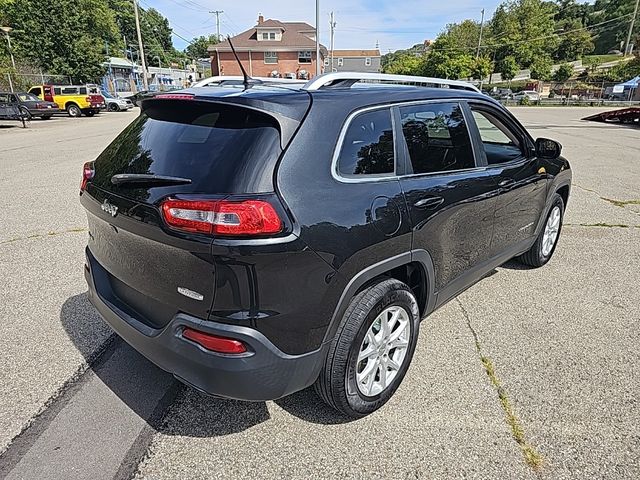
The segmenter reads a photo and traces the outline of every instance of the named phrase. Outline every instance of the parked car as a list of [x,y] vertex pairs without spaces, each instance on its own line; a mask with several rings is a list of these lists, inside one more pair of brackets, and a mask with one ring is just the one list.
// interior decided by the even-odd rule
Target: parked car
[[513,93],[511,89],[507,88],[498,88],[488,93],[493,98],[500,100],[508,100],[513,98]]
[[[571,169],[557,141],[533,138],[509,111],[467,83],[440,79],[437,88],[367,84],[350,88],[359,79],[405,82],[404,76],[342,72],[322,75],[297,88],[266,85],[195,88],[143,100],[141,114],[95,160],[84,165],[79,197],[89,219],[85,271],[90,300],[115,331],[146,357],[187,384],[216,396],[255,401],[280,398],[313,384],[321,398],[344,414],[358,418],[379,409],[399,387],[414,354],[421,320],[501,264],[513,258],[537,268],[549,262],[556,248],[571,184]],[[434,79],[411,77],[411,81],[434,85]]]
[[157,91],[141,91],[125,98],[133,103],[133,105],[140,107],[142,100],[153,97],[161,93]]
[[524,90],[514,94],[512,98],[517,101],[524,100],[522,99],[526,98],[531,101],[539,101],[541,98],[540,94],[537,91],[533,90]]
[[24,127],[25,119],[23,115],[20,110],[18,105],[14,103],[9,101],[8,95],[0,93],[0,120],[10,120],[21,121]]
[[104,98],[100,95],[95,86],[79,85],[38,85],[33,87],[28,91],[42,100],[56,103],[61,110],[65,110],[70,117],[78,117],[83,114],[90,117],[98,113],[106,107]]
[[60,112],[58,106],[53,102],[42,101],[37,97],[29,93],[23,92],[0,92],[0,103],[8,103],[16,106],[25,120],[29,120],[33,117],[39,117],[45,120],[49,119],[55,114]]
[[115,97],[108,92],[103,90],[102,95],[105,99],[107,110],[115,112],[120,111],[125,111],[130,109],[134,107],[132,101],[128,98],[121,98]]

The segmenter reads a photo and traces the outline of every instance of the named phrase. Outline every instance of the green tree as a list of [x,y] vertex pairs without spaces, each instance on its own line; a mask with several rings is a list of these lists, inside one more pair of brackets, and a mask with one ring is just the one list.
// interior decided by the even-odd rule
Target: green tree
[[471,77],[477,79],[482,80],[491,74],[493,70],[493,64],[490,58],[486,57],[478,57],[473,60],[471,72]]
[[499,5],[489,24],[493,39],[492,45],[496,48],[496,59],[499,64],[505,57],[515,57],[521,67],[528,67],[540,56],[552,55],[555,51],[559,41],[555,31],[554,15],[556,8],[554,3],[541,0],[515,0],[505,2]]
[[4,12],[5,18],[13,30],[11,34],[15,55],[19,59],[38,66],[49,73],[70,76],[75,83],[98,81],[105,71],[103,66],[105,42],[114,42],[118,36],[118,31],[113,14],[105,0],[58,0],[48,6],[48,15],[42,15],[42,3],[34,0],[16,0],[8,4]]
[[563,63],[565,64],[560,65],[558,69],[554,72],[553,76],[553,80],[559,82],[566,82],[573,75],[574,69],[573,65],[567,63]]
[[[630,20],[634,10],[635,3],[631,0],[596,0],[593,6],[593,13],[590,18],[590,23],[593,24],[611,20],[627,14],[627,18],[608,24],[608,28],[601,28],[595,39],[595,53],[600,54],[604,54],[613,49],[623,50],[628,30]],[[640,34],[640,21],[635,21],[632,37],[637,39]]]
[[515,76],[518,73],[519,67],[517,62],[513,56],[507,56],[501,60],[501,61],[498,65],[498,70],[501,75],[503,80],[511,81]]
[[540,80],[545,81],[549,81],[551,78],[552,62],[550,58],[545,56],[540,56],[542,57],[538,57],[530,67],[530,75],[532,79]]
[[594,49],[594,43],[588,30],[586,30],[580,20],[566,20],[558,23],[557,27],[565,32],[561,37],[558,47],[554,56],[555,59],[563,61],[571,61],[578,60],[584,55],[591,53]]
[[423,75],[424,71],[424,57],[408,53],[404,53],[398,56],[397,56],[389,63],[387,65],[384,70],[385,73],[405,75]]
[[207,36],[202,36],[194,38],[190,44],[186,47],[185,52],[188,57],[193,59],[204,58],[208,58],[209,54],[207,50],[208,46],[219,43],[219,38],[215,35]]

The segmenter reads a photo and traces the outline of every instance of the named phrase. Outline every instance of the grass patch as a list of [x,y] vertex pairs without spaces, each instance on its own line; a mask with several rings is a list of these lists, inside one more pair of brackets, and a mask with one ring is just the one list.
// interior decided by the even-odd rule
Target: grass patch
[[471,324],[470,318],[468,313],[458,298],[455,298],[462,310],[468,327],[471,332],[475,342],[475,346],[486,373],[489,378],[491,383],[496,390],[502,408],[506,417],[506,421],[510,428],[512,436],[518,445],[522,453],[524,459],[528,466],[537,471],[541,469],[545,460],[526,439],[524,429],[511,404],[505,388],[502,386],[491,359],[483,354],[481,345],[477,333]]
[[616,206],[620,207],[624,207],[627,205],[640,205],[640,200],[636,199],[630,200],[622,200],[610,199],[605,197],[601,197],[601,199],[611,203]]
[[24,237],[16,237],[5,241],[1,241],[0,244],[6,244],[16,242],[22,240],[47,237],[55,236],[67,233],[73,233],[86,232],[88,229],[85,227],[74,227],[65,230],[59,231],[50,231],[44,234],[30,234]]
[[582,57],[583,65],[594,64],[592,63],[601,64],[621,60],[624,58],[622,55],[608,54],[602,55],[587,55]]

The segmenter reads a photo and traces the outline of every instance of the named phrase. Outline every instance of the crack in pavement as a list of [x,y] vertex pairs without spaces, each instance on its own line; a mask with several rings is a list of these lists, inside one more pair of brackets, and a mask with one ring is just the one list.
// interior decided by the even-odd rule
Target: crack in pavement
[[585,223],[575,224],[567,223],[563,224],[563,227],[585,227],[590,228],[588,227],[609,228],[636,228],[640,229],[640,225],[616,224],[612,224],[601,222],[589,224]]
[[495,389],[506,417],[506,421],[511,430],[512,436],[518,445],[528,466],[537,471],[543,466],[543,458],[531,444],[527,441],[523,427],[512,406],[507,393],[496,373],[495,367],[490,358],[484,355],[479,337],[471,322],[470,316],[459,298],[455,298],[462,311],[467,325],[474,339],[476,349],[486,373]]
[[640,199],[622,200],[608,198],[603,196],[595,190],[584,187],[579,185],[573,182],[572,185],[584,191],[596,194],[599,198],[601,200],[605,201],[618,207],[623,208],[637,215],[640,215],[640,213],[632,209],[626,209],[626,205],[640,205]]
[[0,241],[0,245],[6,244],[13,243],[20,241],[28,240],[36,238],[43,238],[47,237],[56,236],[68,233],[79,233],[88,231],[88,227],[73,227],[64,230],[58,231],[50,231],[46,233],[37,234],[33,234],[21,237],[17,237],[6,240]]

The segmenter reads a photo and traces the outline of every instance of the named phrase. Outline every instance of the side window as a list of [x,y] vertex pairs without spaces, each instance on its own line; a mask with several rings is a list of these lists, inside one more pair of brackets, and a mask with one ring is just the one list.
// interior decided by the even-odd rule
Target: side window
[[356,115],[350,123],[343,141],[338,161],[338,170],[341,175],[350,177],[357,176],[384,176],[393,175],[395,170],[393,134],[391,119],[391,113],[389,109],[380,109]]
[[481,110],[472,109],[473,116],[479,131],[480,136],[483,144],[488,164],[493,165],[509,162],[523,156],[522,149],[522,141],[516,135],[491,113]]
[[38,96],[42,95],[42,91],[40,87],[35,87],[31,89],[30,88],[29,93],[35,94],[34,95]]
[[442,172],[472,168],[475,167],[472,145],[462,110],[458,103],[437,103],[401,107],[400,112],[402,123],[402,129],[406,143],[413,173],[416,174]]

